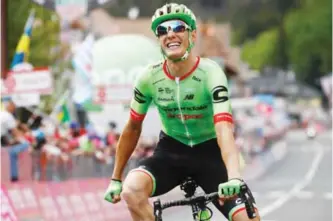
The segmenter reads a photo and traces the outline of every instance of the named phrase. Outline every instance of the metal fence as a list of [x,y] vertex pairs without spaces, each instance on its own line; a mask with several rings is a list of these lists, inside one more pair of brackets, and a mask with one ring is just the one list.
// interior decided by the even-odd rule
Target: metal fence
[[[111,157],[106,161],[99,160],[94,154],[87,154],[75,156],[71,155],[65,160],[60,157],[47,157],[45,152],[40,150],[35,150],[31,153],[20,153],[21,156],[18,158],[19,166],[22,171],[19,172],[19,181],[28,180],[51,181],[63,181],[73,179],[98,178],[110,178],[113,172],[114,164],[114,156]],[[246,164],[250,163],[257,155],[263,153],[278,141],[283,139],[283,135],[268,139],[267,139],[252,131],[248,131],[241,134],[242,143],[239,147]],[[138,164],[144,157],[132,157],[127,164],[124,173],[125,176],[131,169],[137,168]],[[3,159],[1,163],[2,171],[6,170],[10,171],[9,164],[9,160],[3,157],[8,155],[7,151],[4,148],[1,153]],[[10,180],[9,176],[5,179],[4,175],[7,173],[2,173],[2,180]]]
[[[82,156],[72,156],[68,161],[64,161],[57,159],[51,160],[47,160],[43,167],[37,160],[33,161],[33,175],[34,179],[38,180],[53,181],[62,181],[72,179],[95,178],[111,177],[113,171],[114,165],[114,156],[107,163],[103,162],[92,156],[80,155]],[[128,163],[125,169],[124,174],[126,175],[130,170],[135,168],[140,160],[139,159],[131,158]]]

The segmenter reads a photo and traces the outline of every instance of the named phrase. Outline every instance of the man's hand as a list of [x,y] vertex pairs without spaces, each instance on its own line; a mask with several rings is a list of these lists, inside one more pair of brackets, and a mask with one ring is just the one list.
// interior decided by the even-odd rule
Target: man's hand
[[120,195],[120,194],[122,191],[122,182],[119,180],[112,179],[105,193],[104,194],[104,199],[109,202],[114,203],[116,203],[120,201],[121,200]]
[[233,178],[235,179],[231,179],[227,182],[219,184],[218,188],[218,192],[220,199],[220,204],[223,205],[223,201],[235,198],[236,197],[237,197],[240,192],[243,181],[241,179]]

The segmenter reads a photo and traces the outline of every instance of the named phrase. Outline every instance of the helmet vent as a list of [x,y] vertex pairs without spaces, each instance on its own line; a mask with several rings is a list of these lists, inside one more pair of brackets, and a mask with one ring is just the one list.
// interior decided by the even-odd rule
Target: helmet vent
[[161,11],[163,10],[159,11],[159,15],[163,15],[163,11]]
[[171,5],[168,5],[167,8],[167,13],[170,13],[171,11]]

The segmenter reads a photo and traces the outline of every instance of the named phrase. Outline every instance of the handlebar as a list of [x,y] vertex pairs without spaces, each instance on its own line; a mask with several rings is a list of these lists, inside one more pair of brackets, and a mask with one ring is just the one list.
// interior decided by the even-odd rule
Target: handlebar
[[218,197],[219,197],[217,192],[215,192],[213,193],[204,195],[200,195],[188,198],[187,198],[180,200],[173,201],[167,202],[162,204],[161,207],[162,210],[171,207],[178,206],[182,206],[191,205],[200,202],[209,202],[213,200],[218,199]]
[[[154,206],[155,214],[161,214],[162,210],[163,210],[170,207],[181,206],[192,205],[198,203],[204,203],[206,204],[210,202],[219,198],[218,192],[214,192],[209,194],[204,194],[187,198],[179,200],[171,201],[161,204],[161,202],[158,198],[158,200],[154,202]],[[255,218],[256,216],[255,210],[252,202],[250,198],[252,196],[246,184],[244,182],[241,186],[241,191],[239,195],[243,200],[245,203],[245,205],[248,217],[251,219]]]

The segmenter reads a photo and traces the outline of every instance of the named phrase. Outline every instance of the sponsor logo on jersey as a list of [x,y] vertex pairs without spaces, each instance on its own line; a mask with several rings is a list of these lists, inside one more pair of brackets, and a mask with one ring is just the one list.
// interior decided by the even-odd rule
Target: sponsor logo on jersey
[[185,96],[184,100],[193,100],[194,96],[194,94],[189,94]]
[[242,198],[237,198],[235,201],[236,204],[238,205],[243,203],[243,202]]
[[224,102],[228,100],[229,100],[228,91],[228,90],[225,86],[219,85],[220,86],[216,86],[212,91],[213,103],[219,103]]
[[141,93],[136,87],[134,90],[134,97],[135,101],[137,101],[138,103],[142,103],[141,104],[146,102],[146,96]]
[[201,82],[201,79],[195,76],[193,76],[192,79],[196,81]]
[[[198,111],[206,109],[209,106],[205,105],[201,105],[199,106],[183,107],[180,108],[182,112],[183,111]],[[165,111],[168,112],[172,112],[179,111],[179,108],[178,107],[170,108],[164,107],[166,108],[161,108]]]
[[184,120],[195,119],[199,119],[203,117],[203,114],[192,114],[194,115],[186,114],[182,114],[184,115],[178,114],[168,114],[168,116],[167,114],[168,118],[174,118],[181,119],[183,118]]
[[167,78],[163,78],[158,80],[154,82],[153,81],[153,85],[154,85],[165,80]]
[[152,68],[153,69],[160,67],[163,63],[164,62],[160,62],[160,63],[153,65]]
[[174,98],[174,97],[165,98],[163,97],[158,97],[157,99],[158,101],[162,101],[167,102],[176,100]]
[[168,94],[170,94],[174,93],[174,90],[169,88],[165,88],[165,92]]
[[174,90],[167,87],[165,88],[160,87],[156,90],[160,93],[164,93],[165,91],[166,94],[170,94],[174,93]]

